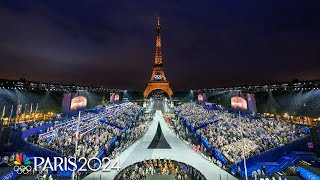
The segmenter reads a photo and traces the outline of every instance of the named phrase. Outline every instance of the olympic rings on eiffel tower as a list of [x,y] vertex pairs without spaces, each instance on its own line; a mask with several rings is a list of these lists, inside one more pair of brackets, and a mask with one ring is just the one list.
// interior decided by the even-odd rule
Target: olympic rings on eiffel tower
[[155,79],[157,79],[158,80],[163,78],[163,76],[161,75],[155,75]]

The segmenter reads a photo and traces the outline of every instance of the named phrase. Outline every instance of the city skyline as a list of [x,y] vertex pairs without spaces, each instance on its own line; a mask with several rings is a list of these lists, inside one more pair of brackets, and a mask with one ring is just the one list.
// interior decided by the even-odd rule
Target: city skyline
[[173,89],[187,89],[209,87],[216,87],[283,82],[289,82],[295,79],[304,80],[318,80],[320,76],[319,65],[319,42],[320,19],[316,12],[319,2],[290,1],[234,2],[197,2],[185,1],[165,2],[161,3],[157,1],[140,3],[128,1],[123,1],[119,3],[98,1],[89,3],[81,0],[76,2],[63,2],[38,1],[31,3],[23,1],[0,1],[0,24],[2,28],[0,32],[0,57],[2,64],[0,68],[0,78],[13,79],[26,78],[27,80],[68,84],[101,86],[116,88],[144,90],[150,77],[155,53],[155,32],[156,18],[160,15],[162,27],[163,60],[166,67],[166,74]]

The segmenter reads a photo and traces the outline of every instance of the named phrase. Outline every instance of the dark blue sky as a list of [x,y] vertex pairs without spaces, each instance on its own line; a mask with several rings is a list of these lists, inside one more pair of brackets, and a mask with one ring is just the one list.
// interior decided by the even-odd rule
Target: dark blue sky
[[290,81],[296,78],[303,80],[320,79],[320,0],[254,0],[250,1],[228,0],[174,0],[129,0],[123,1],[89,0],[0,0],[0,78],[16,79],[22,77],[32,80],[85,85],[102,85],[106,87],[111,87],[143,90],[150,78],[154,60],[155,40],[155,29],[156,17],[160,16],[162,27],[163,60],[166,67],[167,77],[174,89],[209,87],[243,84],[254,84],[268,82]]

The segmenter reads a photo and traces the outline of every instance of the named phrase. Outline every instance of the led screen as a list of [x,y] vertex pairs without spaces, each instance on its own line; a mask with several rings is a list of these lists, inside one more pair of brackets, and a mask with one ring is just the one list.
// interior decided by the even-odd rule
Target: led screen
[[71,111],[74,110],[81,108],[85,108],[87,105],[87,98],[83,96],[77,96],[73,98],[72,97],[70,109]]
[[115,101],[119,101],[120,99],[120,98],[119,94],[116,94],[114,99]]
[[236,97],[232,97],[231,100],[231,107],[234,108],[240,109],[247,110],[247,101],[243,98],[239,96],[234,96]]

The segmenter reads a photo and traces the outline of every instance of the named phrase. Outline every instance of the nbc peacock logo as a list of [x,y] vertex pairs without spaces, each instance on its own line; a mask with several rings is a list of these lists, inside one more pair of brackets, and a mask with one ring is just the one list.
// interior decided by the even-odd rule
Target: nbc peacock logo
[[25,175],[29,173],[32,170],[31,163],[30,159],[25,155],[24,155],[21,153],[17,155],[15,160],[14,163],[15,166],[13,167],[14,171],[15,171],[19,174],[25,174]]

